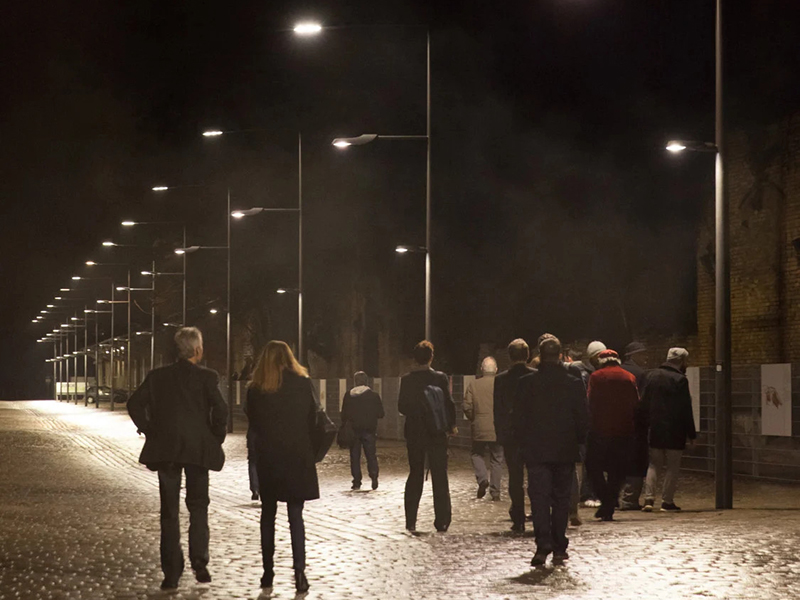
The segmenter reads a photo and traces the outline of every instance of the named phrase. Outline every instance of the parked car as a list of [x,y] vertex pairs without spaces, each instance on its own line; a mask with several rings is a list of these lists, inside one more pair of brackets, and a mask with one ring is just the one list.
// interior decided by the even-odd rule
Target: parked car
[[[111,394],[111,390],[109,386],[99,386],[99,394],[97,386],[90,386],[87,391],[87,399],[89,403],[97,404],[98,402],[110,402]],[[127,401],[128,395],[127,390],[121,389],[114,389],[114,402],[118,404],[123,404]]]

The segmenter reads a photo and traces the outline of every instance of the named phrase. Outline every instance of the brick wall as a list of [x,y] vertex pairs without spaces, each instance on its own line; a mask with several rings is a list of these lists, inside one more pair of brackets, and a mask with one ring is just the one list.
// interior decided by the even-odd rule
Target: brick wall
[[[732,347],[734,364],[774,363],[800,360],[800,264],[793,240],[800,238],[800,114],[770,128],[753,133],[738,132],[728,137],[727,180],[730,209]],[[704,222],[698,241],[697,270],[698,301],[697,322],[698,328],[696,362],[700,364],[714,364],[714,201],[709,197]]]

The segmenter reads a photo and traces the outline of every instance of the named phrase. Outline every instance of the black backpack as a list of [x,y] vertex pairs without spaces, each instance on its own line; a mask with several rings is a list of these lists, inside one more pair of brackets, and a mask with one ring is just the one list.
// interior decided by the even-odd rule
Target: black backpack
[[452,425],[449,421],[445,403],[445,396],[443,391],[440,387],[433,385],[429,385],[424,388],[423,418],[427,429],[431,435],[435,435],[450,432]]

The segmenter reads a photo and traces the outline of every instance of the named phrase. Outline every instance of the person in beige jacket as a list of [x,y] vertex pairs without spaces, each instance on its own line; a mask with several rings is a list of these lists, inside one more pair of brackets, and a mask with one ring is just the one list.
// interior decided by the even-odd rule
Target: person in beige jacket
[[[497,364],[493,357],[488,357],[483,360],[481,365],[482,377],[470,382],[464,394],[463,408],[465,415],[472,423],[472,438],[471,457],[478,485],[477,498],[483,498],[489,488],[492,500],[498,501],[500,497],[503,457],[502,445],[497,442],[494,421],[494,383],[497,372]],[[490,471],[488,474],[485,457],[488,451],[490,461]]]

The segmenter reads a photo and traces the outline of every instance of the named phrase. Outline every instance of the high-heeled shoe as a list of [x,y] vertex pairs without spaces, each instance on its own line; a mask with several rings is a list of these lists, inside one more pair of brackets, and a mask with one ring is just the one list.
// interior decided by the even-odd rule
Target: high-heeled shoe
[[310,585],[303,571],[295,571],[295,577],[296,591],[299,593],[303,593],[309,590]]

